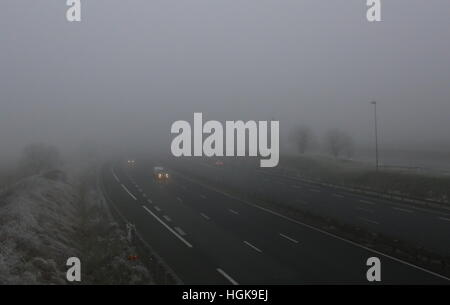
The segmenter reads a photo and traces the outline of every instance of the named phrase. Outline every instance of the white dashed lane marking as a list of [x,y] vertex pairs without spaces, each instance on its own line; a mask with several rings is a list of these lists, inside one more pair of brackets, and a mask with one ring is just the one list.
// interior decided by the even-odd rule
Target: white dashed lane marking
[[443,217],[439,217],[439,219],[445,221],[450,222],[450,218]]
[[262,253],[262,250],[261,250],[249,242],[248,241],[244,241],[245,244],[254,250],[260,253]]
[[185,236],[186,234],[180,227],[176,227],[174,228],[181,236]]
[[413,213],[413,211],[411,210],[401,208],[395,207],[392,208],[392,209],[403,212],[408,213]]
[[357,217],[360,219],[364,221],[372,224],[379,225],[379,222],[375,221],[362,217]]
[[374,213],[374,211],[366,208],[359,207],[355,207],[355,209],[361,211],[369,213]]
[[298,241],[284,234],[280,233],[279,234],[280,236],[294,243],[299,243]]
[[218,268],[216,270],[223,276],[233,285],[238,285],[238,282],[237,282],[224,271],[222,269]]
[[371,205],[375,205],[376,204],[370,201],[364,200],[359,200],[359,202]]
[[238,214],[240,213],[232,209],[229,209],[229,213],[230,212],[236,215],[240,215]]
[[210,217],[207,215],[203,213],[200,213],[201,216],[207,220],[210,220]]

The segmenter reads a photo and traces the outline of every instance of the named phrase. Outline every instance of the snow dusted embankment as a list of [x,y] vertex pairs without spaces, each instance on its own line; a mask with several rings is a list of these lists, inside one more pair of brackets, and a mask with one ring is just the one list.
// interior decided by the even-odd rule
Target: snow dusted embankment
[[62,171],[52,171],[45,174],[27,177],[0,193],[0,284],[66,284],[66,260],[73,256],[80,257],[82,266],[82,283],[115,284],[150,283],[151,279],[146,268],[137,262],[129,262],[126,256],[134,253],[124,238],[124,232],[112,221],[100,195],[95,187],[95,171],[86,172],[76,178],[68,179]]

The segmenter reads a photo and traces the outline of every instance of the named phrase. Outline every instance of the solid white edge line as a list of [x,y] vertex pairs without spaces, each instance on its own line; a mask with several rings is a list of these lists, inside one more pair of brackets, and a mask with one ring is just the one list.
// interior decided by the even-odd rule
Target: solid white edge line
[[224,271],[222,269],[218,268],[216,270],[223,276],[233,285],[239,285],[235,280]]
[[244,240],[243,242],[248,246],[252,248],[254,250],[260,253],[262,253],[262,250],[261,250],[249,242]]
[[113,168],[111,168],[111,171],[113,176],[117,182],[121,182],[120,181],[119,179],[115,173]]
[[294,243],[298,243],[300,242],[282,233],[279,233],[280,236]]
[[121,186],[134,200],[138,200],[137,199],[122,183]]
[[151,215],[159,222],[168,230],[173,234],[187,246],[187,247],[192,248],[193,246],[186,240],[170,227],[156,215],[150,210],[145,206],[141,206]]

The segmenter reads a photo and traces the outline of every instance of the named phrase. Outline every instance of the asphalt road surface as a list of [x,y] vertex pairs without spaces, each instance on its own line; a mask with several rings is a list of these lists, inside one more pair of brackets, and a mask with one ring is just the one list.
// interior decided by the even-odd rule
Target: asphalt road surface
[[260,194],[266,198],[270,198],[274,201],[319,215],[333,218],[345,223],[363,227],[370,231],[384,234],[410,243],[418,247],[424,248],[446,256],[450,256],[450,209],[446,208],[432,209],[415,206],[399,201],[376,198],[304,181],[298,178],[282,175],[275,169],[258,169],[252,168],[244,169],[245,163],[236,164],[230,163],[220,167],[214,166],[212,162],[183,162],[182,166],[189,172],[200,174],[204,176],[213,177],[219,181],[225,181],[230,185],[237,187],[244,184],[247,191]]
[[[151,161],[143,162],[138,161],[132,168],[120,162],[104,165],[101,174],[104,190],[115,206],[128,221],[135,224],[139,233],[157,252],[175,272],[185,284],[367,284],[366,273],[368,269],[366,262],[369,257],[378,257],[381,261],[382,284],[449,284],[450,280],[440,275],[386,255],[381,254],[357,244],[330,234],[271,210],[191,179],[189,175],[173,173],[169,183],[163,184],[155,182],[152,175],[154,166],[160,165]],[[373,205],[361,203],[361,207],[375,209]],[[393,212],[408,213],[393,209]]]

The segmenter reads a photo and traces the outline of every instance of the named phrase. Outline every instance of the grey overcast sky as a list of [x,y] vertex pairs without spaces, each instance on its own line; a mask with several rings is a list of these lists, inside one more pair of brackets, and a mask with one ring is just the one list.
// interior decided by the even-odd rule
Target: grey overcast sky
[[330,127],[339,127],[353,135],[361,147],[372,143],[372,114],[369,101],[375,98],[379,103],[380,135],[383,146],[422,149],[450,150],[450,0],[382,0],[382,23],[368,23],[365,18],[365,0],[82,0],[82,23],[68,23],[65,18],[66,6],[63,0],[1,0],[0,7],[0,141],[3,155],[13,156],[28,142],[43,141],[70,148],[85,140],[117,146],[169,145],[171,122],[180,119],[192,121],[194,111],[203,112],[206,119],[239,120],[280,119],[283,133],[294,124],[307,124],[319,135]]

